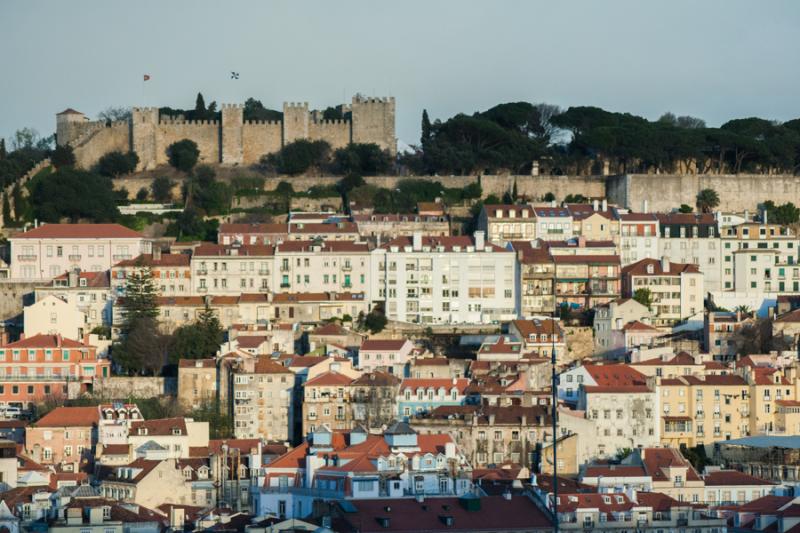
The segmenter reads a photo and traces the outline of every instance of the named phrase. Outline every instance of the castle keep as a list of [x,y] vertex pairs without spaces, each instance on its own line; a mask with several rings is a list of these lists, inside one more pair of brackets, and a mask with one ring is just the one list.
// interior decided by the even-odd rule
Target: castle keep
[[111,151],[135,151],[140,159],[139,170],[147,170],[168,163],[166,151],[170,144],[183,139],[190,139],[196,143],[200,151],[200,162],[230,165],[248,165],[256,163],[265,155],[279,151],[283,146],[299,139],[324,140],[334,149],[343,147],[350,143],[373,143],[396,155],[395,120],[395,101],[393,97],[373,98],[355,95],[350,105],[342,105],[343,114],[348,112],[351,118],[342,120],[323,120],[320,112],[309,110],[308,103],[283,103],[283,121],[258,121],[244,120],[244,106],[236,104],[222,104],[220,120],[200,120],[192,121],[160,115],[158,108],[133,108],[130,120],[113,122],[91,121],[81,113],[70,108],[56,115],[58,145],[69,145],[73,148],[78,166],[89,169],[105,154]]

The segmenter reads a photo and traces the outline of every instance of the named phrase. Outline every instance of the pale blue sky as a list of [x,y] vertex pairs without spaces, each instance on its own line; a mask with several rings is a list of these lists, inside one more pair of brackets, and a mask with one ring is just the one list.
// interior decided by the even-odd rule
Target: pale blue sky
[[[283,101],[308,101],[313,108],[336,104],[356,92],[397,97],[397,137],[408,143],[418,143],[421,110],[427,108],[432,118],[445,118],[461,111],[468,113],[510,100],[544,101],[560,105],[594,105],[656,118],[664,111],[700,116],[713,126],[734,117],[755,116],[783,120],[800,117],[800,1],[677,0],[649,1],[410,1],[164,1],[62,1],[1,0],[0,5],[0,136],[8,136],[19,127],[33,126],[43,135],[55,131],[55,113],[71,106],[92,116],[110,105],[163,105],[192,107],[198,89],[209,101],[240,102],[249,95],[278,110]],[[229,80],[231,70],[241,73],[238,81]],[[143,89],[142,74],[153,76]]]

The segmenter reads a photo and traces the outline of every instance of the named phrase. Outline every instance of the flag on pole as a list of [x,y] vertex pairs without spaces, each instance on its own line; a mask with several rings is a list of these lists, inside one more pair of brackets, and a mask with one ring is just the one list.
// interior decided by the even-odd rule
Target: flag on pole
[[238,78],[239,80],[239,73],[237,72],[233,72],[232,70],[231,75],[231,79],[237,80]]
[[150,75],[146,74],[144,74],[143,79],[143,81],[149,81],[150,79]]

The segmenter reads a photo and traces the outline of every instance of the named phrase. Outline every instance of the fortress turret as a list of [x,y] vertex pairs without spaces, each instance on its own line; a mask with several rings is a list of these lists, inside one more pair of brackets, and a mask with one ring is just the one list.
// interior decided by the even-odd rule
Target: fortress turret
[[82,126],[87,124],[90,120],[84,114],[71,108],[69,108],[56,115],[57,124],[56,127],[56,141],[59,146],[63,146],[80,136],[83,130]]

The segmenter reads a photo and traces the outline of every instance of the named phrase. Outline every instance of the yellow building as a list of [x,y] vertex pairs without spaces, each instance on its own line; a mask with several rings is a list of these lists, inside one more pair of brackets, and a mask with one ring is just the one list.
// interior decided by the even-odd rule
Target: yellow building
[[738,375],[730,375],[685,376],[661,379],[659,389],[662,422],[661,441],[663,445],[677,448],[682,444],[691,447],[725,439],[733,439],[748,435],[750,406],[748,400],[748,385],[745,379]]

